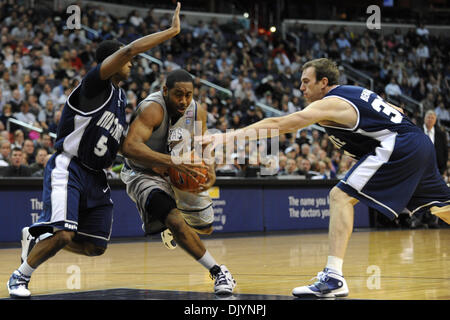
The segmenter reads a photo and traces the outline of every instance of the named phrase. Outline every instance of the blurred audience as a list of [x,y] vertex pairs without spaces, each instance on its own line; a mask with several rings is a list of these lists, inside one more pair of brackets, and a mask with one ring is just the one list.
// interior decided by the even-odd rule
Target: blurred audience
[[[374,91],[390,100],[405,94],[422,103],[424,112],[433,110],[445,136],[450,125],[448,106],[450,102],[450,51],[445,38],[433,35],[422,23],[413,31],[403,31],[398,28],[390,35],[366,30],[360,34],[349,31],[347,27],[331,26],[324,34],[312,33],[305,24],[288,25],[288,31],[298,35],[302,41],[299,47],[295,40],[250,27],[247,19],[235,17],[222,24],[213,18],[190,23],[182,16],[182,30],[178,36],[148,52],[151,56],[162,61],[162,65],[141,57],[134,60],[131,78],[122,85],[128,96],[127,115],[128,120],[140,101],[150,93],[161,89],[166,72],[182,67],[195,76],[194,99],[206,108],[208,129],[220,130],[237,129],[270,116],[295,112],[305,107],[306,103],[299,89],[302,64],[311,59],[325,57],[335,59],[343,72],[343,61],[374,78]],[[83,4],[82,24],[91,27],[95,32],[65,29],[65,12],[46,9],[41,6],[26,8],[23,4],[0,0],[0,62],[0,119],[1,143],[0,166],[5,166],[11,162],[7,141],[13,150],[22,149],[23,161],[36,173],[42,169],[44,154],[50,155],[55,151],[50,133],[56,133],[58,122],[66,99],[89,69],[95,66],[95,50],[100,40],[116,38],[124,43],[129,43],[140,36],[166,28],[170,22],[167,15],[157,16],[151,8],[146,13],[134,9],[123,21],[93,3]],[[348,172],[355,161],[335,148],[321,128],[316,126],[303,129],[296,134],[281,135],[279,139],[279,170],[272,175],[295,175],[309,179],[340,179]],[[249,153],[243,157],[239,150],[227,164],[217,166],[218,175],[233,175],[237,176],[262,175],[254,166],[268,165],[264,158],[249,166]],[[421,126],[423,122],[420,112],[412,111],[415,106],[401,105],[413,122]],[[7,121],[14,118],[43,130],[42,134]],[[448,180],[447,157],[442,159],[439,170]],[[357,84],[342,72],[340,80],[342,84]],[[445,141],[439,152],[447,153]],[[225,89],[207,86],[208,81]]]

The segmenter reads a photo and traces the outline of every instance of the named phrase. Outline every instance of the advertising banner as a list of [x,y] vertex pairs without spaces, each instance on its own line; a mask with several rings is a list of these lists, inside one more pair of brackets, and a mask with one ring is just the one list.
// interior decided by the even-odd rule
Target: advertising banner
[[[316,188],[268,187],[259,186],[247,187],[226,186],[216,187],[210,189],[210,195],[213,201],[214,219],[213,225],[215,233],[240,232],[253,232],[306,229],[328,229],[329,219],[329,187]],[[20,242],[22,228],[36,222],[43,207],[41,190],[31,190],[0,191],[0,198],[1,205],[0,212],[0,242]],[[111,238],[140,237],[144,236],[141,219],[135,205],[128,196],[124,189],[112,189],[111,196],[114,203],[114,217]],[[358,203],[355,207],[355,216],[354,223],[355,227],[369,227],[369,215],[368,208],[364,205]]]
[[11,242],[20,241],[21,237],[21,231],[23,227],[28,226],[37,221],[39,215],[43,207],[42,200],[42,191],[32,190],[25,190],[23,191],[2,191],[0,194],[0,201],[1,205],[0,212],[0,242]]
[[213,206],[215,219],[213,224],[214,232],[234,232],[257,231],[264,231],[263,218],[263,209],[262,204],[263,196],[263,192],[262,188],[228,188],[214,187],[208,190],[213,201]]
[[[265,189],[264,196],[264,217],[265,225],[267,230],[285,230],[308,229],[327,229],[329,224],[329,189],[325,188],[316,188],[312,189],[308,188],[278,188],[276,189]],[[369,212],[368,207],[360,203],[355,206],[354,227],[369,227]]]

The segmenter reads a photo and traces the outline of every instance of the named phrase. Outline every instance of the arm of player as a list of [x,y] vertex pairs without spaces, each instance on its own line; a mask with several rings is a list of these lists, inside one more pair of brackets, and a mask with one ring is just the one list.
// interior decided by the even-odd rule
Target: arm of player
[[163,117],[163,109],[156,103],[143,102],[138,111],[138,113],[135,119],[130,125],[127,135],[121,146],[121,151],[124,156],[148,168],[162,164],[168,165],[170,162],[170,156],[168,155],[156,153],[144,143],[151,137],[154,128],[159,126],[161,124]]
[[355,111],[348,102],[338,98],[329,98],[316,101],[312,103],[302,110],[285,116],[267,118],[246,127],[234,131],[216,135],[206,136],[204,140],[206,144],[214,141],[214,145],[225,143],[225,144],[233,142],[235,138],[244,137],[254,140],[259,138],[262,133],[262,129],[265,129],[265,137],[271,137],[287,133],[291,133],[315,123],[323,121],[331,121],[346,127],[352,127],[356,121],[357,116]]
[[100,78],[104,80],[109,78],[116,73],[127,63],[132,60],[132,58],[139,54],[147,51],[165,41],[170,39],[175,36],[180,32],[180,21],[179,14],[181,5],[178,1],[172,20],[172,24],[171,27],[163,31],[148,35],[138,39],[123,47],[107,58],[103,62],[100,69]]
[[121,151],[124,156],[135,161],[146,168],[161,167],[165,168],[172,167],[176,168],[177,170],[187,174],[196,180],[195,175],[199,175],[203,176],[202,174],[193,170],[197,167],[202,166],[197,164],[174,164],[170,155],[161,153],[153,150],[144,143],[151,137],[153,130],[159,126],[163,120],[164,115],[162,108],[159,104],[152,102],[143,102],[135,119],[130,126],[126,137],[121,146]]

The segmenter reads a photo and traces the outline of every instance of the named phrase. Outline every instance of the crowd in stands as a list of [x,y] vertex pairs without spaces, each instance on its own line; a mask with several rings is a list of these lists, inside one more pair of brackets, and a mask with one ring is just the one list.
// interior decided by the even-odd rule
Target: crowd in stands
[[[421,25],[404,33],[399,29],[391,34],[368,30],[358,35],[343,27],[331,26],[325,34],[311,33],[306,25],[295,24],[289,29],[300,38],[299,50],[295,41],[284,40],[278,35],[251,29],[248,20],[235,17],[226,23],[219,24],[215,18],[190,24],[183,15],[181,21],[181,34],[149,52],[151,56],[162,61],[162,65],[141,57],[136,58],[130,80],[123,84],[128,99],[127,114],[129,119],[141,100],[149,94],[161,89],[166,72],[182,67],[196,77],[194,97],[199,104],[208,110],[207,128],[223,131],[239,128],[274,114],[263,109],[260,105],[267,105],[285,114],[300,110],[306,106],[300,88],[301,65],[310,59],[328,57],[340,64],[344,62],[371,75],[375,80],[375,92],[388,99],[402,93],[423,103],[424,110],[435,109],[440,126],[450,120],[448,108],[450,101],[449,38],[434,37]],[[99,41],[113,38],[127,44],[141,36],[167,28],[170,24],[170,15],[156,16],[151,8],[147,14],[135,9],[124,20],[108,14],[101,7],[90,5],[83,6],[81,23],[93,29],[95,33],[84,30],[66,28],[65,9],[59,12],[41,8],[32,9],[2,0],[0,4],[0,163],[2,175],[42,176],[42,169],[51,154],[53,139],[65,100],[89,69],[95,65],[94,52]],[[320,127],[313,127],[279,137],[279,167],[270,175],[285,176],[295,175],[308,179],[338,179],[344,176],[354,163],[353,159],[337,150]],[[231,154],[232,159],[217,165],[217,175],[262,176],[260,168],[272,165],[271,159],[247,154],[242,162],[238,151]],[[415,123],[422,125],[423,117],[418,110],[411,110],[400,104]],[[41,129],[42,133],[7,122],[11,117]],[[231,91],[232,95],[204,84],[204,79]],[[340,84],[352,84],[342,72]]]

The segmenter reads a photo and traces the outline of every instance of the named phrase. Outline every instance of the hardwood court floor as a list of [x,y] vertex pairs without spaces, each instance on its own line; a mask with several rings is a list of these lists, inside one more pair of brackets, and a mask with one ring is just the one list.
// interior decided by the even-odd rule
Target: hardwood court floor
[[[350,290],[349,299],[363,299],[450,300],[450,229],[432,230],[410,230],[364,231],[353,232],[344,264],[344,273]],[[213,283],[206,271],[180,248],[172,251],[168,250],[158,241],[142,241],[111,243],[104,255],[97,257],[82,257],[63,251],[42,265],[33,275],[30,288],[34,296],[43,295],[120,288],[197,292],[212,293]],[[298,233],[294,234],[239,237],[203,238],[206,246],[219,263],[225,263],[237,281],[236,294],[279,295],[289,298],[293,287],[307,284],[325,265],[328,246],[326,233]],[[20,258],[20,248],[0,249],[0,298],[8,298],[8,293],[5,285],[12,271],[19,266]]]

